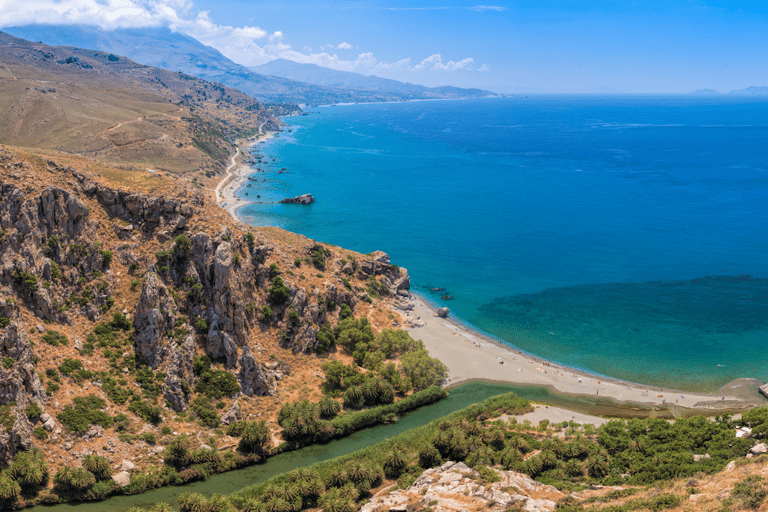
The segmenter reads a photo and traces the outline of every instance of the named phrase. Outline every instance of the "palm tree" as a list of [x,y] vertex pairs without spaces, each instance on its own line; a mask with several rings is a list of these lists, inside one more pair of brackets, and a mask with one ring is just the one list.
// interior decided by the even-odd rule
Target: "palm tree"
[[196,493],[184,493],[179,496],[177,501],[180,511],[181,512],[205,512],[208,504],[204,496]]
[[565,466],[565,470],[570,476],[576,477],[583,476],[584,470],[582,465],[579,460],[574,458],[568,461]]
[[588,473],[592,476],[596,478],[600,478],[604,476],[608,473],[609,467],[608,461],[603,457],[599,456],[595,456],[587,460],[587,466]]
[[370,468],[360,461],[355,461],[347,466],[347,471],[349,475],[350,480],[356,484],[371,480],[372,473],[370,470]]
[[111,477],[112,471],[109,461],[106,457],[92,455],[88,455],[83,458],[82,463],[84,468],[93,473],[97,480],[107,480]]
[[217,494],[212,495],[207,504],[207,512],[237,512],[237,510],[229,501],[225,496],[219,493],[215,493]]
[[83,491],[96,483],[96,479],[94,474],[83,468],[78,468],[73,471],[71,476],[70,483],[71,487],[80,491]]
[[7,504],[16,500],[16,499],[21,493],[21,485],[5,473],[0,476],[0,502]]
[[331,487],[339,488],[345,485],[350,481],[350,477],[347,471],[343,468],[339,468],[332,472],[329,476],[328,481],[328,485]]
[[504,433],[499,427],[493,427],[483,432],[483,440],[488,444],[492,446],[495,450],[499,450],[503,449],[504,445],[505,437]]
[[267,501],[278,498],[283,498],[286,502],[291,502],[300,496],[293,484],[289,482],[284,482],[277,484],[273,484],[264,491],[262,495],[264,500]]
[[419,455],[419,463],[422,468],[427,469],[438,465],[442,462],[439,451],[437,449],[433,444],[428,444],[420,450]]
[[255,500],[246,500],[243,504],[242,508],[242,512],[267,512],[263,503]]
[[511,438],[508,444],[511,447],[517,450],[522,453],[526,453],[530,450],[529,446],[527,442],[523,437],[518,435]]
[[388,478],[395,479],[399,477],[402,471],[407,466],[407,461],[405,455],[399,446],[393,446],[386,455],[383,464],[384,472]]
[[341,408],[341,404],[336,400],[325,395],[321,400],[319,404],[320,413],[322,418],[327,419],[331,419],[335,417],[340,412]]
[[150,511],[151,512],[174,512],[174,509],[169,504],[162,502],[154,505]]
[[26,452],[18,452],[15,457],[13,462],[9,469],[11,475],[21,486],[26,491],[36,491],[38,488],[47,484],[50,477],[48,466],[40,449],[36,448]]
[[541,459],[542,465],[544,469],[548,469],[556,467],[558,462],[558,459],[554,452],[550,450],[546,450],[541,452],[539,456]]
[[502,452],[500,460],[501,463],[506,470],[510,470],[518,467],[518,463],[522,462],[523,458],[522,454],[515,448],[510,447]]

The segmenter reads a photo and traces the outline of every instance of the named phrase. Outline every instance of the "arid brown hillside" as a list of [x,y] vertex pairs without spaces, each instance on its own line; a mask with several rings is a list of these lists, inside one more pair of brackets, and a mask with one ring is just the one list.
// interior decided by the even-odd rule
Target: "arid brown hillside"
[[157,168],[177,172],[200,170],[210,172],[220,171],[234,147],[233,139],[279,128],[279,121],[256,100],[236,90],[180,73],[138,64],[126,58],[102,52],[68,47],[53,47],[20,39],[0,32],[0,142],[18,146],[52,149],[85,155],[133,169]]

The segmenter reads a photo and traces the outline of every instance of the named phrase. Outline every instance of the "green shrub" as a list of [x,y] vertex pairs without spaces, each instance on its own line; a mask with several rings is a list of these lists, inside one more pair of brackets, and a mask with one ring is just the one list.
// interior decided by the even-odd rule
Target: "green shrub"
[[260,322],[264,323],[268,323],[272,320],[273,313],[272,309],[267,305],[265,305],[262,309],[259,318]]
[[129,265],[128,270],[130,274],[132,274],[136,273],[139,269],[139,264],[136,262],[131,262]]
[[111,251],[107,250],[101,250],[100,253],[102,257],[102,265],[106,267],[110,265],[112,261],[113,257],[113,253]]
[[24,271],[16,271],[13,275],[13,281],[15,285],[28,293],[35,293],[37,290],[37,279],[35,275]]
[[269,289],[268,299],[270,304],[274,306],[281,306],[287,302],[290,297],[290,293],[288,288],[279,276],[272,281],[272,285]]
[[62,363],[59,367],[59,371],[63,374],[69,376],[74,373],[83,368],[82,361],[65,358]]
[[245,234],[246,243],[250,250],[253,250],[255,243],[254,245],[255,238],[253,234],[254,233],[249,232]]
[[268,271],[268,275],[270,279],[273,279],[277,277],[280,273],[278,266],[274,263],[271,263]]
[[162,422],[162,409],[159,407],[140,399],[138,399],[134,396],[133,401],[128,405],[128,410],[141,418],[145,421],[154,425],[157,425]]
[[186,255],[190,252],[191,248],[191,241],[186,235],[182,234],[177,236],[174,240],[176,249],[181,255]]
[[66,336],[54,330],[48,330],[47,333],[42,336],[42,340],[46,343],[53,346],[59,346],[59,344],[64,345],[68,345],[68,340]]
[[320,354],[327,353],[335,347],[336,341],[334,330],[330,324],[326,322],[321,324],[316,335],[316,340],[315,353]]
[[59,265],[54,261],[51,261],[50,265],[51,267],[51,275],[52,279],[60,279],[62,274],[61,273]]
[[70,431],[79,434],[87,432],[91,424],[99,424],[104,428],[110,428],[114,423],[114,419],[102,410],[107,406],[103,399],[92,395],[85,397],[77,397],[73,399],[73,403],[64,407],[64,410],[57,415],[58,420]]
[[49,436],[48,432],[42,427],[38,426],[33,430],[33,434],[37,439],[44,440],[48,438]]
[[162,426],[161,433],[164,435],[170,435],[172,431],[170,427],[166,426],[164,426],[163,428]]
[[6,356],[7,357],[3,357],[2,362],[4,368],[8,369],[12,368],[15,363],[15,360],[11,358]]
[[202,373],[195,387],[195,391],[204,395],[212,399],[219,399],[226,396],[230,396],[240,391],[240,386],[236,378],[232,373],[222,370],[209,370]]
[[735,483],[733,489],[731,496],[740,500],[743,506],[750,509],[758,509],[765,500],[768,495],[768,490],[762,478],[756,475],[753,475],[740,482]]
[[204,334],[208,332],[209,328],[208,321],[204,318],[199,318],[195,324],[195,328],[199,333]]
[[190,408],[197,416],[201,424],[210,428],[214,428],[218,426],[220,422],[219,417],[210,399],[204,396],[197,396],[190,404]]
[[27,418],[31,420],[38,417],[42,414],[42,409],[36,402],[32,402],[26,407],[25,412]]

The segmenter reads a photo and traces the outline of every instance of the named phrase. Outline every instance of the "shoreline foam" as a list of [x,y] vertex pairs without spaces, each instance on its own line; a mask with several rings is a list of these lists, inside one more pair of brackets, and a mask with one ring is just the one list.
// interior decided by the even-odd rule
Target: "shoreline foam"
[[414,339],[421,339],[431,356],[441,360],[448,369],[447,385],[451,386],[475,380],[481,380],[527,386],[544,387],[566,396],[583,397],[598,401],[609,400],[621,405],[635,405],[656,410],[670,410],[674,415],[676,410],[733,410],[759,405],[758,401],[730,392],[720,395],[693,393],[662,387],[649,386],[594,374],[549,362],[542,358],[520,351],[480,333],[457,321],[437,317],[434,308],[420,297],[412,295],[408,303],[414,307],[409,311],[397,311],[407,319],[418,320],[425,323],[420,327],[405,327]]
[[[236,153],[232,158],[225,175],[219,182],[214,191],[215,201],[220,206],[235,220],[245,224],[237,213],[240,208],[252,203],[242,199],[237,196],[237,192],[241,189],[250,174],[255,172],[251,166],[240,161],[241,155],[248,154],[241,150],[239,144]],[[259,143],[268,141],[275,137],[275,132],[267,132],[269,133],[259,135],[247,141],[247,146],[252,147]]]

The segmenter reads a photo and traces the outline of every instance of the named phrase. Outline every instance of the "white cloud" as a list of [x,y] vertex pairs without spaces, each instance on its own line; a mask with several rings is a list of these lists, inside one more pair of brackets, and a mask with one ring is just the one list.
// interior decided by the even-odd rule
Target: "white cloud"
[[[196,10],[192,0],[30,0],[23,2],[11,0],[0,0],[0,27],[34,24],[76,24],[97,25],[106,30],[122,28],[167,27],[174,31],[181,32],[217,49],[234,61],[247,66],[254,66],[279,58],[328,67],[334,69],[369,74],[378,72],[387,73],[417,73],[421,72],[471,70],[473,59],[468,57],[458,61],[443,62],[441,54],[433,54],[414,66],[409,57],[393,62],[381,62],[370,52],[359,53],[355,59],[342,59],[336,54],[324,50],[351,50],[353,45],[345,41],[338,44],[321,47],[321,53],[313,53],[310,47],[304,47],[302,51],[295,50],[285,42],[285,34],[279,30],[270,32],[258,26],[247,26],[235,27],[216,23],[211,17],[210,12]],[[491,6],[475,6],[474,10],[504,10]]]
[[411,69],[414,71],[455,71],[463,69],[466,70],[472,70],[473,58],[466,58],[457,62],[452,60],[444,63],[440,54],[434,54],[423,60]]
[[478,70],[480,72],[486,72],[491,70],[490,66],[486,64],[482,64]]
[[491,11],[501,12],[506,10],[508,8],[500,6],[477,5],[473,7],[469,7],[469,9],[474,10],[478,12],[482,12],[490,10]]
[[350,43],[346,42],[343,42],[337,45],[332,44],[328,44],[324,46],[319,47],[324,50],[327,49],[337,49],[348,50],[353,48],[353,47]]

